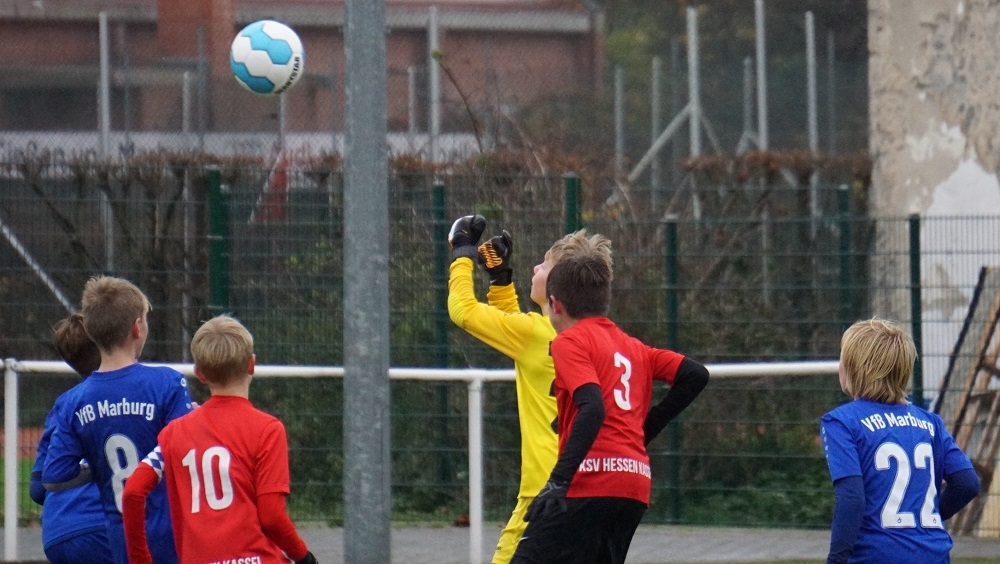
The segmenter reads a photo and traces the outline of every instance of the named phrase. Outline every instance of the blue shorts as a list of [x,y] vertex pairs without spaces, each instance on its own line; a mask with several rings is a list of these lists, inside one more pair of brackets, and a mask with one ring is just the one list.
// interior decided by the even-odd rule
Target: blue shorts
[[75,564],[83,562],[98,564],[113,564],[114,562],[107,535],[103,527],[101,529],[62,539],[44,548],[44,553],[51,564]]

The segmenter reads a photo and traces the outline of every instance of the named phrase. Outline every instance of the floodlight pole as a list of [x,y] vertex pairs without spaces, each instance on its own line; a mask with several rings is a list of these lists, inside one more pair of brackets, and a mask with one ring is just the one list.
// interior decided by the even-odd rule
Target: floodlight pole
[[343,431],[344,453],[344,561],[362,564],[389,564],[391,560],[391,460],[389,363],[388,214],[385,0],[346,0],[345,17],[346,105],[344,165],[344,388]]

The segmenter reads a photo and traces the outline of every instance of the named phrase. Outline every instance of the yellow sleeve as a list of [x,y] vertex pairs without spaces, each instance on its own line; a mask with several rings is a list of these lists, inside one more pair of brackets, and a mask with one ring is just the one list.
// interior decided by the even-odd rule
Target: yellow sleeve
[[[475,295],[473,276],[474,265],[470,258],[461,257],[451,262],[448,286],[448,309],[450,318],[455,324],[486,344],[513,359],[518,359],[534,335],[534,322],[529,315],[516,310],[512,312],[503,311],[499,307],[479,302]],[[510,289],[513,299],[516,305],[516,294]],[[509,298],[501,301],[509,303]]]
[[514,284],[500,286],[490,285],[487,295],[487,303],[492,306],[496,307],[502,311],[508,313],[520,313],[520,307]]

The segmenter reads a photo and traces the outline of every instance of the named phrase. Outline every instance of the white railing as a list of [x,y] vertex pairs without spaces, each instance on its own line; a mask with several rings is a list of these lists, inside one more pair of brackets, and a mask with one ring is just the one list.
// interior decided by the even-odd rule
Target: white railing
[[[423,368],[389,368],[388,375],[391,380],[417,380],[435,382],[464,382],[468,383],[469,492],[470,544],[469,548],[470,562],[481,562],[483,534],[483,477],[482,398],[483,384],[487,382],[514,382],[514,371],[510,369],[445,369]],[[19,497],[17,444],[18,426],[18,378],[21,373],[74,374],[70,367],[61,361],[23,361],[8,359],[2,363],[5,367],[4,388],[5,392],[4,411],[4,560],[9,561],[17,560],[17,530]],[[837,374],[838,361],[821,361],[727,364],[707,365],[712,378],[728,378],[793,375]],[[320,366],[259,366],[255,366],[255,377],[343,378],[344,367]],[[188,376],[194,376],[192,364],[158,364],[173,368]]]

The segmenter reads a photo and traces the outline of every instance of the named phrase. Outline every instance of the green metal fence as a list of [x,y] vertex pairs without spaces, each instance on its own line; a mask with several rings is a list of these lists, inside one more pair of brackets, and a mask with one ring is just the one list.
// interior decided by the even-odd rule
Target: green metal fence
[[[511,362],[452,326],[446,313],[447,230],[454,218],[474,211],[488,217],[487,235],[506,228],[514,235],[514,282],[526,310],[531,270],[554,240],[579,226],[613,239],[615,276],[612,315],[626,330],[654,345],[668,346],[707,363],[837,358],[841,330],[854,320],[875,315],[896,319],[919,332],[923,352],[917,401],[935,396],[962,323],[980,265],[1000,262],[1000,217],[873,218],[863,215],[863,194],[850,185],[830,183],[789,188],[785,181],[675,188],[654,207],[649,194],[599,186],[571,174],[535,177],[471,170],[459,173],[392,172],[390,192],[390,306],[393,367],[509,367]],[[187,361],[186,343],[200,322],[221,311],[234,313],[255,333],[258,363],[342,365],[343,274],[342,181],[337,168],[286,169],[286,182],[275,182],[275,169],[232,162],[196,163],[162,157],[162,162],[112,167],[99,163],[45,161],[44,166],[10,167],[0,179],[0,350],[5,358],[55,359],[50,327],[77,301],[86,278],[105,271],[134,280],[153,302],[146,361]],[[765,377],[715,380],[678,422],[651,446],[655,490],[648,522],[826,527],[834,500],[818,437],[818,417],[845,400],[834,377]],[[467,511],[466,393],[462,384],[393,383],[393,502],[397,521],[453,521]],[[283,419],[289,431],[293,484],[290,506],[295,519],[337,523],[341,518],[341,382],[336,380],[261,380],[252,384],[252,401]],[[499,521],[511,510],[517,487],[519,462],[516,402],[512,384],[488,384],[484,396],[486,518]],[[37,376],[23,381],[21,419],[27,427],[40,426],[54,397],[74,383],[67,377]],[[38,514],[28,501],[22,509],[26,520]],[[478,291],[485,296],[486,278],[480,275]]]

